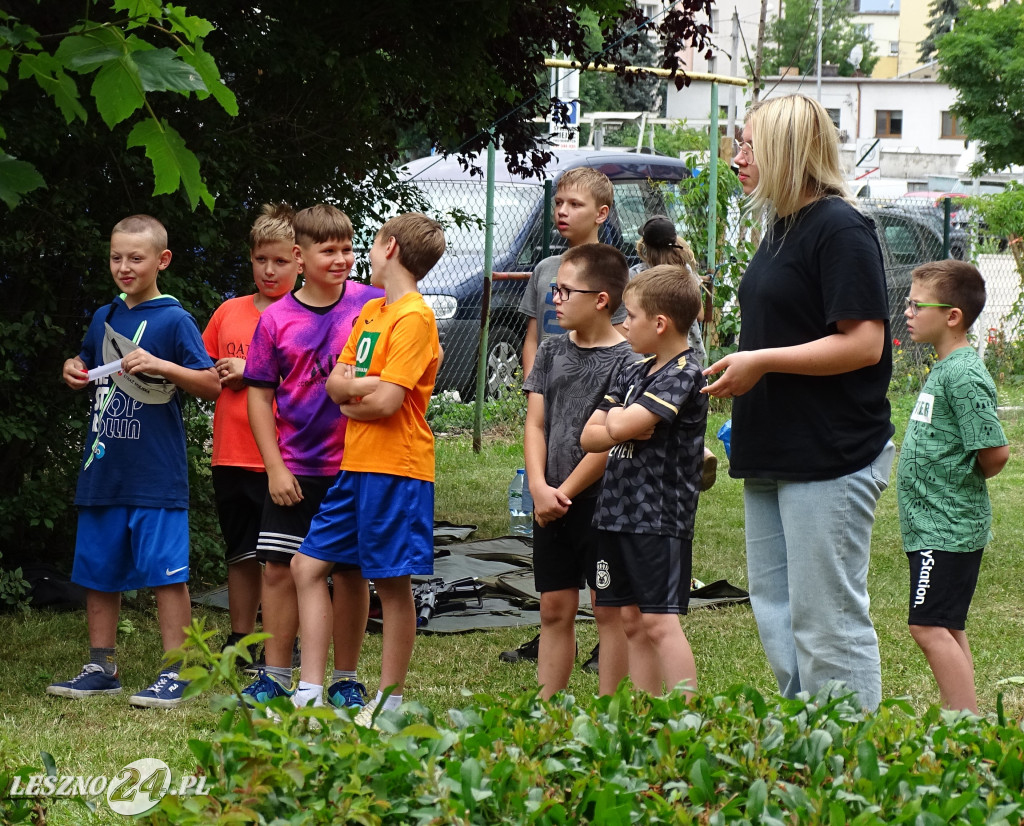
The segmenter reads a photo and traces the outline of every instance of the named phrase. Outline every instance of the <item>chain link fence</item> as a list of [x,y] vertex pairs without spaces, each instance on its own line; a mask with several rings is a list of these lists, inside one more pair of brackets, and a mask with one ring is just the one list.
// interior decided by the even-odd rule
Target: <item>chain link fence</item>
[[912,270],[923,263],[948,257],[971,261],[978,267],[986,283],[987,299],[985,308],[971,330],[971,340],[997,377],[1001,371],[999,363],[1002,351],[1009,347],[1014,350],[1020,324],[1021,271],[1012,249],[1005,239],[990,237],[978,217],[960,204],[959,199],[947,198],[934,203],[910,197],[891,199],[865,199],[859,202],[862,209],[875,222],[886,268],[894,358],[894,383],[897,389],[913,390],[923,381],[925,370],[934,360],[932,348],[913,343],[908,335],[904,313],[906,299],[909,295]]
[[[484,263],[486,183],[481,179],[435,179],[411,181],[429,205],[429,212],[444,224],[449,250],[420,286],[436,315],[445,354],[431,415],[436,430],[470,430],[473,418],[471,403],[477,395],[481,335],[485,317],[489,323],[483,382],[485,426],[517,430],[524,414],[521,355],[529,317],[518,310],[529,276],[544,257],[563,252],[566,245],[552,222],[552,181],[497,181],[494,193],[494,277],[489,291],[485,288]],[[907,334],[904,303],[909,294],[912,270],[920,264],[950,256],[975,262],[987,282],[988,299],[985,310],[972,329],[973,340],[982,355],[991,346],[990,362],[1009,348],[1015,356],[1022,274],[1005,240],[988,238],[975,215],[953,202],[949,210],[918,198],[862,199],[858,205],[876,224],[886,270],[894,357],[895,389],[916,389],[932,359],[931,348],[915,345]],[[600,239],[621,248],[631,265],[638,262],[635,247],[641,225],[652,215],[664,214],[673,219],[700,259],[706,242],[686,216],[682,197],[675,197],[681,182],[640,179],[615,182],[615,203]],[[739,209],[729,209],[720,257],[732,274],[719,278],[717,308],[705,341],[712,359],[735,346],[738,318],[734,294],[746,260],[755,244],[737,241],[757,235],[748,225],[742,229]]]
[[[522,391],[522,350],[530,317],[518,309],[531,275],[542,259],[565,251],[566,243],[553,223],[552,206],[557,173],[547,181],[511,179],[505,172],[498,172],[493,195],[493,279],[488,288],[484,271],[487,184],[481,177],[470,179],[461,169],[440,161],[425,174],[413,174],[409,180],[428,205],[427,212],[444,225],[448,251],[420,284],[420,290],[435,313],[444,354],[431,413],[434,430],[456,429],[472,417],[469,412],[458,409],[482,395],[487,425],[521,422],[525,405]],[[671,192],[691,174],[683,161],[644,155],[609,154],[600,167],[608,173],[614,188],[614,207],[600,231],[600,240],[620,248],[631,265],[639,262],[635,247],[640,228],[650,217],[667,214],[675,220],[681,217]],[[540,309],[539,325],[552,332],[556,327],[553,302]],[[562,152],[565,169],[580,162],[571,152]],[[481,359],[481,336],[485,319],[487,323],[487,348]],[[482,394],[478,393],[478,371],[483,368]],[[444,178],[446,168],[453,177]]]

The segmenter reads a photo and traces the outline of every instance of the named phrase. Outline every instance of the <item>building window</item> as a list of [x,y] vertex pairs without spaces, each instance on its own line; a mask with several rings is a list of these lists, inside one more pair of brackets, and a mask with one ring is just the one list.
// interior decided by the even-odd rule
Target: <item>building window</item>
[[900,45],[898,40],[889,42],[889,52],[890,56],[898,56],[900,49],[899,47]]
[[830,118],[838,131],[840,127],[840,118],[841,110],[838,108],[828,108],[827,112]]
[[875,137],[882,138],[898,138],[902,136],[902,110],[876,110],[876,128]]
[[941,116],[941,132],[940,137],[944,139],[966,139],[967,137],[963,132],[959,124],[957,117],[949,111],[942,111]]

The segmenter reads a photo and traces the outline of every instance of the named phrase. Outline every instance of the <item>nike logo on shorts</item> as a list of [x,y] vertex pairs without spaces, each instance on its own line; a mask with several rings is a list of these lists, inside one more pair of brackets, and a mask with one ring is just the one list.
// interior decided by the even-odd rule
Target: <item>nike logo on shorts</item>
[[165,569],[165,576],[169,577],[188,569],[188,565],[172,570],[170,569]]

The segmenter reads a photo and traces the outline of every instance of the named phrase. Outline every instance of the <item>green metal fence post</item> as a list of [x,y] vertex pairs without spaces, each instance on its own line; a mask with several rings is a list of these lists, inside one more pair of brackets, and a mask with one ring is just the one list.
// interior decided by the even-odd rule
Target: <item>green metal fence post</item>
[[543,232],[542,243],[542,257],[546,258],[550,256],[550,242],[553,225],[553,183],[551,179],[545,179],[544,184]]
[[476,394],[474,416],[473,441],[473,451],[478,454],[482,448],[483,405],[486,399],[487,361],[491,291],[493,274],[495,160],[495,145],[493,140],[488,144],[487,157],[487,181],[486,198],[483,296],[481,306],[481,328],[478,352]]
[[709,147],[709,178],[707,218],[708,222],[707,249],[707,261],[706,272],[714,279],[716,268],[717,225],[717,175],[719,148],[718,119],[718,82],[712,82],[711,87],[710,120]]
[[943,234],[943,259],[950,258],[951,211],[951,200],[948,196],[943,199],[944,211]]

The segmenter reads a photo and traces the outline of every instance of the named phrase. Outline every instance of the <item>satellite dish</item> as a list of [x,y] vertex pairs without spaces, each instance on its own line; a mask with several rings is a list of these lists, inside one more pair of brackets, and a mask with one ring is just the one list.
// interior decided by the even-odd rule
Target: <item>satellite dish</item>
[[859,69],[860,66],[863,60],[863,47],[861,44],[857,44],[852,48],[847,60],[855,69]]

